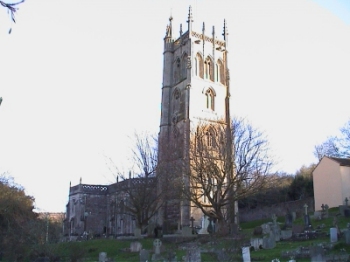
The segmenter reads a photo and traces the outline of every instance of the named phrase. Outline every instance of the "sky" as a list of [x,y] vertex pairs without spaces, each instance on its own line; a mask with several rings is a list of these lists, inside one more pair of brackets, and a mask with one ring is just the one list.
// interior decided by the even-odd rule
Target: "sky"
[[276,164],[273,170],[293,174],[303,166],[318,162],[313,153],[315,146],[335,134],[349,120],[350,68],[350,0],[295,0],[291,1],[271,0],[166,0],[132,0],[126,1],[96,0],[27,0],[19,6],[14,25],[4,9],[0,7],[0,95],[3,99],[0,109],[0,174],[7,173],[25,189],[26,193],[34,197],[36,210],[42,212],[64,212],[68,200],[69,186],[78,184],[81,177],[85,184],[107,184],[115,182],[115,173],[111,168],[111,161],[121,170],[131,170],[130,152],[133,134],[139,132],[157,133],[159,128],[163,62],[163,40],[170,15],[173,16],[173,35],[178,36],[181,23],[186,30],[189,5],[193,8],[194,30],[200,32],[204,21],[209,34],[213,25],[220,36],[225,18],[228,29],[229,66],[231,81],[231,114],[246,119],[267,136]]

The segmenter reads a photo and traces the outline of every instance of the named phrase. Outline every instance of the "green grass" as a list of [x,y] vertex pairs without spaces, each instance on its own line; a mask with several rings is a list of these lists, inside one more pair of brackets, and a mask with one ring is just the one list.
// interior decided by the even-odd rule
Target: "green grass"
[[[150,250],[150,255],[152,255],[153,244],[154,238],[145,238],[137,240],[96,239],[83,242],[69,242],[46,246],[41,248],[46,254],[50,254],[62,257],[61,261],[69,261],[68,258],[80,257],[84,257],[84,262],[88,262],[97,261],[100,252],[106,252],[109,258],[113,258],[117,262],[139,262],[139,252],[134,253],[127,251],[132,241],[139,241],[144,249]],[[275,258],[279,258],[282,261],[287,261],[291,258],[282,258],[281,255],[283,251],[293,251],[302,246],[307,247],[320,243],[330,243],[329,228],[333,226],[333,217],[337,216],[338,225],[340,229],[344,229],[350,221],[350,219],[336,215],[339,209],[332,210],[332,208],[329,213],[329,218],[321,220],[311,220],[314,229],[324,224],[323,235],[317,239],[298,241],[283,241],[277,242],[275,248],[267,250],[262,249],[250,252],[252,261],[270,261]],[[196,240],[200,243],[201,247],[209,251],[214,250],[222,253],[231,254],[229,261],[242,261],[241,252],[241,247],[250,243],[250,238],[255,237],[252,233],[255,227],[262,225],[264,223],[273,221],[270,219],[265,219],[240,224],[241,229],[240,234],[240,239],[235,239],[205,236],[198,236]],[[162,244],[166,251],[162,254],[166,257],[167,251],[172,250],[176,252],[177,259],[181,261],[186,252],[178,248],[180,243],[175,243],[166,238],[162,238]],[[346,245],[343,236],[335,245],[332,251],[336,253],[345,250],[350,254],[350,246]],[[217,261],[216,254],[208,252],[202,252],[202,262],[212,262]],[[303,218],[298,218],[293,223],[303,225]],[[284,217],[278,217],[277,221],[283,225],[284,221]],[[306,259],[297,259],[297,262],[310,261],[310,257]]]

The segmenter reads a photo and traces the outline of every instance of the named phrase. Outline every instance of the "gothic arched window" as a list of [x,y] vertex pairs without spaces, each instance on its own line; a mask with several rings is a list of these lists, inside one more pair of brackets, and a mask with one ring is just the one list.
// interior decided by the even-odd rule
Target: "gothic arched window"
[[178,57],[175,61],[174,70],[174,83],[176,83],[180,81],[181,77],[181,62],[179,58]]
[[215,107],[215,98],[214,100],[215,96],[214,91],[210,88],[205,92],[206,100],[206,108],[214,111]]
[[207,79],[211,79],[209,80],[214,81],[214,65],[212,59],[209,57],[207,57],[204,63],[205,71],[205,78]]
[[195,72],[196,76],[199,76],[200,78],[204,78],[204,71],[203,64],[203,60],[202,56],[198,53],[197,53],[195,61]]
[[182,75],[181,79],[186,79],[187,77],[187,69],[188,57],[186,53],[182,56],[181,66],[182,66],[181,70],[182,68]]
[[213,148],[217,146],[216,135],[216,134],[215,130],[211,127],[209,127],[205,132],[205,145],[209,147],[209,148]]
[[217,63],[217,81],[221,83],[221,84],[225,84],[225,80],[224,65],[222,61],[220,60],[218,60]]

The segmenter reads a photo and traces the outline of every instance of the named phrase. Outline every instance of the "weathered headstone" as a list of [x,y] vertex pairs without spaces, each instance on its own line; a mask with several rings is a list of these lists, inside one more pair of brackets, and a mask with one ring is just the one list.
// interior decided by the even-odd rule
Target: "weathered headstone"
[[250,253],[250,247],[242,247],[242,252],[243,262],[251,262]]
[[190,236],[194,235],[192,233],[192,228],[188,226],[183,226],[182,229],[181,234],[184,236]]
[[344,232],[345,236],[345,241],[348,246],[350,243],[350,229],[349,228]]
[[141,229],[139,228],[135,228],[134,231],[134,235],[136,238],[140,238],[141,236]]
[[99,262],[107,262],[107,253],[105,252],[100,252],[99,255]]
[[130,244],[130,251],[133,252],[140,252],[142,248],[142,244],[140,242],[136,241],[132,242]]
[[330,228],[330,242],[333,243],[338,241],[338,239],[337,228]]
[[304,204],[303,208],[304,206],[304,214],[307,215],[308,214],[308,210],[306,209],[308,209],[308,205],[306,204]]
[[310,217],[308,213],[308,205],[306,204],[302,207],[304,207],[304,225],[305,229],[307,229],[311,227],[311,221]]
[[149,251],[144,249],[143,248],[140,252],[140,262],[149,262]]
[[276,222],[276,224],[271,225],[271,231],[272,231],[275,238],[276,243],[277,242],[280,241],[281,236],[279,235],[281,235],[281,231],[279,226]]
[[304,216],[304,225],[305,229],[311,228],[312,227],[311,222],[310,216],[307,214],[305,215]]
[[310,252],[311,262],[326,262],[326,259],[323,248],[320,246],[312,246],[308,249],[310,249]]
[[304,227],[301,225],[293,225],[292,228],[292,234],[297,234],[304,233]]
[[277,225],[277,217],[274,213],[271,218],[272,218],[274,226],[276,223]]
[[208,229],[209,221],[205,215],[202,219],[202,227],[199,231],[198,234],[208,234],[207,227]]
[[292,236],[292,229],[284,229],[286,230],[281,230],[281,239],[284,240],[290,239]]
[[313,217],[315,220],[321,220],[322,218],[322,212],[320,211],[315,211]]
[[263,239],[261,238],[251,238],[250,242],[252,247],[254,247],[254,250],[260,250],[258,249],[262,248],[263,243]]
[[265,236],[263,239],[263,246],[262,244],[263,249],[271,249],[275,247],[276,245],[275,236],[272,231],[269,236]]
[[262,225],[261,225],[263,233],[264,234],[269,234],[271,230],[271,226],[270,228],[271,224],[270,223],[266,223]]
[[160,254],[160,248],[162,244],[161,240],[159,239],[155,239],[153,242],[154,249],[154,253],[156,254]]

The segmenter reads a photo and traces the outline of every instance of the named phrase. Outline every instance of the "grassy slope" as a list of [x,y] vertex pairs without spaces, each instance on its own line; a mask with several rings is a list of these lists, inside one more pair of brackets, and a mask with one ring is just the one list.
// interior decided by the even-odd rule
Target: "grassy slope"
[[[53,248],[51,247],[52,252],[58,254],[67,258],[75,255],[77,257],[84,256],[84,261],[96,261],[100,252],[107,252],[108,257],[112,258],[116,261],[132,261],[139,262],[139,254],[126,251],[130,244],[134,240],[119,240],[97,239],[84,242],[70,243],[60,243]],[[253,251],[251,253],[252,261],[270,261],[275,258],[281,258],[281,251],[294,250],[302,246],[306,247],[320,243],[330,243],[329,228],[333,226],[333,218],[336,214],[338,209],[330,210],[329,219],[317,220],[312,220],[312,224],[314,228],[320,225],[325,224],[324,232],[325,236],[315,240],[293,241],[279,241],[274,249]],[[203,248],[219,250],[232,250],[235,246],[239,251],[243,243],[248,243],[251,237],[254,228],[266,222],[270,222],[272,220],[261,220],[241,224],[241,240],[236,240],[219,238],[211,239],[207,237],[197,239],[201,242]],[[179,261],[185,255],[185,251],[178,249],[178,245],[167,241],[163,238],[163,245],[166,250],[171,250],[175,251]],[[343,236],[335,246],[334,253],[343,248],[350,254],[350,246],[345,245],[345,240]],[[154,239],[150,238],[146,238],[139,240],[144,249],[152,250],[152,244]],[[344,229],[350,221],[348,218],[337,216],[339,228]],[[216,260],[216,255],[209,253],[202,253],[202,261],[212,262]],[[240,252],[235,252],[229,251],[226,253],[231,253],[230,261],[242,261]],[[293,222],[296,224],[303,224],[303,220],[300,218]],[[283,224],[285,218],[279,217],[277,221]],[[298,262],[303,261],[309,261],[309,259],[303,260],[298,259]],[[287,259],[281,259],[282,262]],[[237,253],[235,256],[233,253]]]

